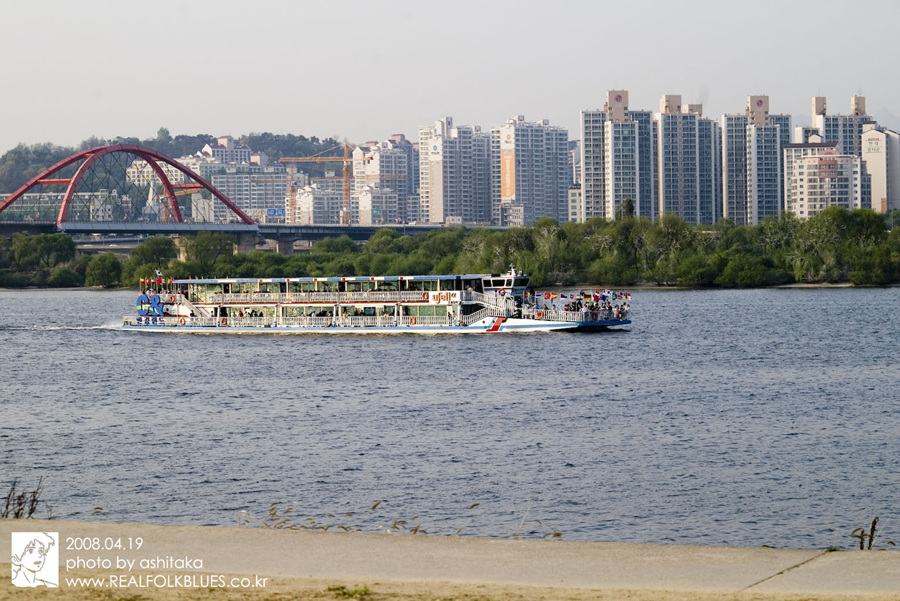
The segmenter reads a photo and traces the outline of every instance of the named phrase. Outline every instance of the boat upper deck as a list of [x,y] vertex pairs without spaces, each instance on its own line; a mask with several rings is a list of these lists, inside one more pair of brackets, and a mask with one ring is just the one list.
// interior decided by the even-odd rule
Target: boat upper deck
[[529,277],[512,273],[506,274],[480,274],[405,276],[268,278],[233,278],[173,280],[171,284],[176,292],[195,303],[334,303],[357,302],[429,302],[433,303],[478,302],[483,300],[483,295],[499,295],[521,300],[528,286]]

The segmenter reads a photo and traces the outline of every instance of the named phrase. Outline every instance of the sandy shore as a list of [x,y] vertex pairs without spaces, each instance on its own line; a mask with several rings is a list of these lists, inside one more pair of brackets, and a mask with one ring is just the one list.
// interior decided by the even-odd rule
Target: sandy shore
[[[59,589],[12,587],[10,563],[0,563],[0,598],[21,599],[113,600],[172,599],[227,600],[234,599],[509,600],[532,599],[561,600],[614,599],[678,601],[687,600],[834,600],[843,599],[900,600],[900,552],[767,549],[573,542],[556,540],[509,540],[386,534],[332,533],[302,531],[21,520],[0,520],[0,544],[8,550],[12,532],[39,531],[59,532]],[[108,561],[108,568],[90,563]]]

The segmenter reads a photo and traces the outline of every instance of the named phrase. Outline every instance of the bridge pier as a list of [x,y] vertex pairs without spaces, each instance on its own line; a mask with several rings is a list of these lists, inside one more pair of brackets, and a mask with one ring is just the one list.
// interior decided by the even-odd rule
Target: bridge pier
[[275,242],[275,249],[278,254],[289,256],[295,254],[294,247],[296,241],[303,239],[294,235],[280,235],[276,236],[267,236],[266,239]]
[[173,239],[176,247],[177,253],[177,259],[183,262],[187,261],[187,248],[189,240],[187,237],[181,236],[174,236]]
[[240,252],[248,252],[255,250],[259,237],[256,233],[242,234],[237,234],[236,239],[237,243],[235,246],[235,253]]

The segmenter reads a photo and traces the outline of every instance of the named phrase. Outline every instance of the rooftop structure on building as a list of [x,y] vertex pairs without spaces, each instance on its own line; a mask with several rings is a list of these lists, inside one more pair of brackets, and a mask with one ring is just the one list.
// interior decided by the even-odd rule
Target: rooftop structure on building
[[864,124],[873,122],[873,118],[867,114],[865,97],[854,94],[851,98],[849,115],[828,115],[826,97],[813,97],[811,102],[812,114],[812,125],[826,142],[837,142],[842,153],[861,157],[861,139]]

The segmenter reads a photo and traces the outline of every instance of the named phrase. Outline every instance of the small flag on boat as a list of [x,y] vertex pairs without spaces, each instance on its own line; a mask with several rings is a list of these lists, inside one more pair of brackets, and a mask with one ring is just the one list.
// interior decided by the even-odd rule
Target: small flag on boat
[[157,277],[160,277],[160,279],[163,275],[161,271],[157,269],[156,272]]

